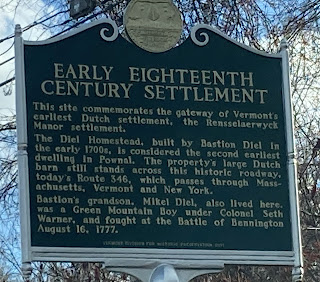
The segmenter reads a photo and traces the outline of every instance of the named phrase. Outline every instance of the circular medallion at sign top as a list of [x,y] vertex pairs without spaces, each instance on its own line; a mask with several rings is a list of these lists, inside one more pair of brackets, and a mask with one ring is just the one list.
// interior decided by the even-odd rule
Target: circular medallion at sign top
[[124,17],[124,22],[127,33],[132,41],[141,48],[150,52],[157,53],[166,51],[174,47],[178,42],[180,38],[182,30],[182,21],[180,13],[177,7],[173,4],[171,0],[132,0],[128,5]]

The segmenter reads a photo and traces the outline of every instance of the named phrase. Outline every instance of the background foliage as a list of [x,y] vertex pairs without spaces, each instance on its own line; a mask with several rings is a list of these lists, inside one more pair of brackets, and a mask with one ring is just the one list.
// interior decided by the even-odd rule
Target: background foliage
[[[320,282],[320,199],[319,192],[320,182],[319,133],[320,125],[320,98],[318,94],[320,86],[320,19],[320,2],[315,0],[310,1],[294,0],[268,0],[264,1],[252,0],[175,0],[174,2],[181,12],[184,23],[184,31],[182,39],[187,37],[192,26],[198,22],[212,25],[238,41],[260,50],[268,52],[277,52],[281,39],[286,38],[289,44],[291,61],[291,82],[294,107],[298,168],[298,175],[305,270],[305,281]],[[21,277],[19,266],[19,228],[17,196],[18,192],[17,179],[15,114],[0,111],[0,281],[19,281]],[[96,9],[90,14],[75,21],[69,17],[69,5],[67,0],[22,0],[16,1],[2,0],[0,4],[0,10],[14,13],[20,8],[26,5],[39,11],[34,18],[27,19],[28,24],[22,27],[24,31],[36,30],[39,37],[49,37],[59,35],[76,28],[89,21],[104,17],[111,17],[123,31],[123,12],[129,1],[112,1],[98,0]],[[98,264],[69,264],[35,263],[32,277],[33,281],[122,281],[135,279],[124,274],[109,273]],[[228,267],[218,275],[206,275],[195,279],[195,281],[267,281],[280,282],[291,281],[291,268],[283,267],[264,267],[234,266]],[[2,95],[9,95],[14,87],[14,79],[1,86]],[[14,24],[6,37],[0,39],[0,45],[13,41]],[[0,55],[0,68],[4,63],[6,55],[14,45],[10,44]]]

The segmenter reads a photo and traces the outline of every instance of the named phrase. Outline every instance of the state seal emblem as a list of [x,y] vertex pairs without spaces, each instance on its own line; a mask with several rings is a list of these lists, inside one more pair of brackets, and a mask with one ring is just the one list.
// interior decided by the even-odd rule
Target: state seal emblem
[[182,30],[182,22],[180,13],[177,7],[169,0],[132,0],[128,5],[124,17],[124,24],[128,35],[135,44],[141,48],[150,52],[157,53],[166,51],[174,47],[178,42],[180,38]]

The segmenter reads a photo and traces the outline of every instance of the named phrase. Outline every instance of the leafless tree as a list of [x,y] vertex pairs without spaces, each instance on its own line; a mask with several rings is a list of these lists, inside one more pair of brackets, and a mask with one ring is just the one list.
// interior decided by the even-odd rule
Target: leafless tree
[[[305,281],[320,281],[320,194],[320,141],[320,99],[318,94],[320,86],[320,20],[320,1],[283,0],[281,1],[269,0],[264,1],[248,0],[196,0],[188,1],[176,0],[175,3],[181,12],[184,23],[183,39],[188,35],[192,26],[197,23],[204,23],[212,25],[238,41],[268,52],[277,52],[281,38],[287,38],[290,47],[291,65],[291,78],[296,135],[297,157],[299,166],[298,174],[305,267]],[[0,231],[0,266],[3,265],[4,273],[8,279],[19,273],[17,251],[19,243],[18,221],[16,153],[15,115],[10,116],[2,116],[0,122],[0,221],[8,227]],[[98,0],[94,12],[76,21],[69,17],[68,0],[47,0],[35,19],[30,19],[30,24],[22,30],[40,28],[52,36],[58,35],[78,27],[88,21],[103,17],[112,17],[120,28],[123,24],[123,13],[128,1],[112,1]],[[113,281],[127,280],[127,276],[121,276],[106,272],[99,264],[49,264],[37,263],[33,276],[33,281],[101,281],[105,279]],[[262,267],[234,266],[228,267],[219,275],[206,275],[195,279],[195,281],[279,281],[283,282],[291,280],[291,269],[286,267]],[[37,4],[37,0],[20,0],[18,4]],[[14,27],[12,27],[12,33],[6,38],[0,40],[0,44],[6,40],[12,40]],[[10,1],[1,1],[0,10],[9,5]],[[8,87],[5,93],[11,93]]]

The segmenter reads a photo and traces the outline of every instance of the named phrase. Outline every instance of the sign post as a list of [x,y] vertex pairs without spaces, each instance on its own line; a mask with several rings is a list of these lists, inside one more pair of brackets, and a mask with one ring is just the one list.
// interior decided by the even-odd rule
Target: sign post
[[31,261],[82,261],[103,262],[111,269],[118,269],[134,275],[145,281],[164,271],[181,280],[187,280],[201,274],[221,271],[226,264],[288,265],[294,267],[294,281],[302,280],[302,266],[292,125],[287,53],[284,47],[279,55],[263,53],[236,42],[209,26],[199,25],[194,27],[189,38],[181,45],[164,52],[150,52],[141,49],[119,36],[115,23],[110,20],[99,20],[67,35],[40,42],[23,41],[18,28],[16,39],[17,113],[23,263],[27,276]]

